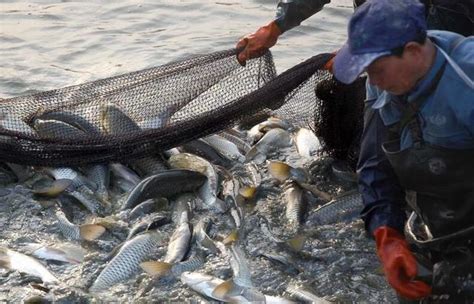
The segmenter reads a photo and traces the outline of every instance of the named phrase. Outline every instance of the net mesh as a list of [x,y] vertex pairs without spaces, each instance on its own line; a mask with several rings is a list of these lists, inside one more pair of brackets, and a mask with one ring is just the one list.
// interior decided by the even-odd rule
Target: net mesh
[[240,66],[235,59],[236,50],[226,50],[171,63],[166,65],[69,87],[0,101],[0,161],[43,166],[67,166],[114,161],[126,161],[158,153],[194,139],[218,132],[241,122],[248,121],[258,116],[263,117],[273,111],[299,126],[309,126],[316,130],[324,104],[316,97],[315,86],[330,76],[320,68],[331,58],[332,54],[319,54],[299,64],[277,76],[270,51],[259,59],[249,61],[245,68]]

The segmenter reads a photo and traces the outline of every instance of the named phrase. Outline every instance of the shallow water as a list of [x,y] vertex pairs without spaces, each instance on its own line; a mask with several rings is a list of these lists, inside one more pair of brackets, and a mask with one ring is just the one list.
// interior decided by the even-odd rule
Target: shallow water
[[[239,37],[251,32],[273,19],[276,9],[276,1],[263,0],[241,1],[228,0],[210,1],[187,0],[183,1],[135,1],[129,0],[107,1],[34,1],[29,2],[4,0],[0,5],[0,51],[2,55],[0,67],[0,97],[5,98],[33,92],[57,88],[160,65],[195,54],[207,53],[234,47]],[[345,42],[346,22],[352,12],[352,0],[334,0],[319,13],[305,21],[302,25],[284,34],[272,50],[278,73],[316,54],[335,50]]]

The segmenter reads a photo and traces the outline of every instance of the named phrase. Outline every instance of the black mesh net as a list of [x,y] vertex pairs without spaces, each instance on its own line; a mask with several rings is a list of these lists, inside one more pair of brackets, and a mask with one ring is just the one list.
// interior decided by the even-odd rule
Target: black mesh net
[[158,67],[60,89],[0,101],[0,161],[43,166],[78,165],[114,161],[127,161],[160,152],[188,141],[214,133],[258,116],[262,117],[281,106],[276,112],[298,125],[314,126],[318,105],[313,87],[322,79],[327,79],[328,73],[319,71],[332,55],[322,54],[315,56],[275,77],[275,69],[270,52],[258,59],[249,61],[247,67],[241,67],[235,59],[235,49],[200,56]]

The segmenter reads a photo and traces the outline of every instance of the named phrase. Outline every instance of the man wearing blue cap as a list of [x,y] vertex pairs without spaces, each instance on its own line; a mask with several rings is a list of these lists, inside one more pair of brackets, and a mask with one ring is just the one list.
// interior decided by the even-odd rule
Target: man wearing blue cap
[[[388,281],[401,297],[408,299],[421,299],[433,294],[452,303],[474,301],[474,51],[474,36],[466,37],[451,32],[439,31],[427,31],[423,5],[415,0],[368,0],[352,16],[348,29],[348,40],[334,58],[333,74],[342,83],[352,83],[363,71],[368,73],[366,111],[358,165],[359,187],[365,206],[362,215],[369,233],[374,236],[378,253]],[[421,254],[424,266],[431,268],[433,275],[427,283],[417,279],[418,269],[412,249]],[[406,202],[413,213],[406,221]],[[412,246],[411,248],[402,233],[405,224],[406,233]]]

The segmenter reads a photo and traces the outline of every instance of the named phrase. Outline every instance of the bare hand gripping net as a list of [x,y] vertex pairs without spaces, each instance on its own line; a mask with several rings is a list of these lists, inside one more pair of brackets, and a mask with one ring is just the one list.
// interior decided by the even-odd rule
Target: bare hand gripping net
[[[43,166],[70,166],[113,161],[128,161],[157,153],[184,143],[228,128],[265,110],[280,108],[275,112],[290,120],[297,125],[314,127],[318,104],[314,89],[319,80],[328,78],[328,73],[319,71],[332,55],[328,54],[317,55],[277,76],[270,52],[258,59],[249,61],[246,67],[240,67],[235,58],[235,49],[195,57],[161,66],[69,87],[4,100],[0,101],[0,161]],[[58,125],[58,120],[66,122]]]

